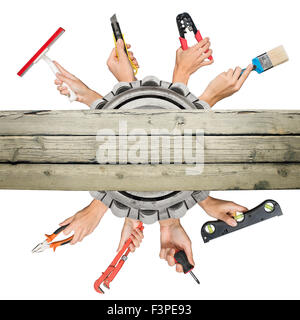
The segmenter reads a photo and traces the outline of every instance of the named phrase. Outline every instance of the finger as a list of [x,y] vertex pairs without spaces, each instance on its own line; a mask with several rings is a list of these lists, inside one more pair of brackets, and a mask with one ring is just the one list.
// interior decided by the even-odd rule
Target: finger
[[225,213],[224,213],[220,215],[219,219],[221,220],[230,226],[235,227],[237,226],[237,221],[231,216]]
[[192,47],[193,48],[197,50],[203,47],[209,42],[209,38],[205,38],[199,42]]
[[68,90],[67,87],[63,86],[58,86],[57,89],[59,91]]
[[250,74],[253,69],[253,65],[251,64],[250,64],[243,73],[240,77],[237,83],[238,87],[241,88],[245,81],[246,81]]
[[73,217],[74,216],[70,217],[64,220],[64,221],[59,224],[60,226],[64,226],[70,224],[72,222],[73,218]]
[[80,232],[78,231],[74,233],[72,241],[69,243],[72,245],[76,244],[79,240],[80,234]]
[[143,238],[143,235],[139,229],[139,233],[138,230],[134,230],[133,233],[134,236],[141,242]]
[[239,78],[241,74],[242,70],[240,67],[236,67],[234,71],[233,76],[233,77],[236,82]]
[[127,43],[126,45],[127,49],[130,49],[131,47],[131,45]]
[[210,65],[214,63],[214,62],[213,58],[212,60],[206,60],[200,63],[202,64],[199,66],[203,67],[201,66],[206,66]]
[[133,243],[135,247],[139,247],[140,245],[139,241],[137,241],[139,240],[134,237],[136,236],[131,235],[130,237],[132,241],[132,243]]
[[209,49],[210,50],[206,50],[208,51],[204,53],[199,56],[198,60],[200,61],[204,61],[209,58],[212,54],[213,50]]
[[69,78],[73,80],[74,80],[78,79],[72,74],[62,67],[58,62],[54,61],[53,61],[57,68],[59,69],[60,73]]
[[141,242],[144,237],[143,233],[140,229],[136,229],[135,231],[137,234],[140,240]]
[[167,254],[166,260],[167,260],[169,266],[171,267],[175,266],[175,261],[174,257],[175,253],[175,249],[170,249]]
[[159,255],[161,259],[166,259],[166,248],[165,250],[164,248],[160,250],[160,254]]
[[229,69],[226,74],[227,76],[231,76],[232,78],[234,70],[233,69]]
[[136,248],[135,248],[133,244],[131,243],[129,246],[130,251],[133,252],[134,252]]
[[55,79],[55,82],[54,80],[55,85],[62,85],[63,82],[61,80]]
[[204,53],[210,48],[210,42],[206,43],[202,48],[199,48],[198,52],[202,55]]
[[128,51],[128,55],[131,60],[135,59],[134,58],[133,52],[132,51]]
[[230,211],[228,212],[232,213],[239,212],[244,212],[248,211],[248,208],[245,207],[237,204],[233,202],[230,207]]
[[114,59],[117,58],[117,52],[115,47],[114,47],[111,52],[107,61],[108,64],[109,62],[110,61]]
[[183,268],[181,264],[176,264],[176,271],[180,273],[183,273]]
[[69,77],[64,76],[63,74],[57,73],[56,76],[57,78],[69,86],[72,87],[73,83],[74,85],[74,80],[69,78]]
[[68,89],[63,89],[65,90],[60,91],[60,94],[67,96],[70,96],[70,93]]
[[127,60],[127,55],[124,50],[124,41],[123,43],[122,39],[118,39],[117,43],[117,47],[118,55],[119,59],[123,59],[126,58]]
[[87,235],[87,232],[86,231],[82,231],[79,236],[79,240],[77,241],[81,242]]
[[68,235],[72,232],[74,228],[72,223],[70,224],[69,225],[69,226],[65,228],[63,232],[65,234],[63,235]]

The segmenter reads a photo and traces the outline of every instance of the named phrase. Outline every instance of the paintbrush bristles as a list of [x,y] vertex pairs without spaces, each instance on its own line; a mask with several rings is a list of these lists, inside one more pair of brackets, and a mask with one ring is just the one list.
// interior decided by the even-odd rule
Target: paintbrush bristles
[[280,46],[268,52],[267,53],[272,63],[273,67],[274,67],[288,61],[289,59],[287,54],[283,46]]

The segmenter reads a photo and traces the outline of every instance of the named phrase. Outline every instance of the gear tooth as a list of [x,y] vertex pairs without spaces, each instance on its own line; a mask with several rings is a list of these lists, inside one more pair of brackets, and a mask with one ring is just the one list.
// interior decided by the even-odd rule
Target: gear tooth
[[107,102],[106,100],[102,99],[101,98],[101,102],[100,100],[95,109],[103,109],[105,105]]
[[112,91],[115,96],[132,88],[128,82],[120,82],[118,83],[114,86]]
[[182,83],[173,83],[170,88],[173,91],[185,97],[189,94],[189,89]]
[[127,217],[133,219],[138,220],[139,216],[138,209],[133,208],[131,207],[128,213]]
[[197,100],[193,102],[194,106],[198,109],[206,111],[211,111],[211,110],[210,106],[206,103],[201,102],[198,98]]
[[148,210],[140,209],[139,212],[139,220],[145,223],[146,224],[151,224],[155,223],[158,219],[159,210]]
[[107,191],[101,201],[108,207],[110,208],[112,204],[113,200],[109,193]]
[[168,211],[168,208],[167,208],[163,210],[159,210],[158,215],[158,220],[165,220],[170,218]]
[[141,86],[141,81],[139,80],[131,82],[130,83],[131,87],[133,88],[137,88]]
[[172,84],[172,83],[165,81],[161,81],[160,84],[161,87],[167,89],[169,89]]
[[160,86],[160,80],[157,78],[153,76],[148,76],[144,78],[141,83],[141,86],[150,86],[155,87]]
[[209,195],[209,191],[196,191],[194,192],[193,192],[191,196],[192,196],[192,197],[197,203],[202,201]]
[[102,98],[108,102],[114,99],[115,95],[114,96],[113,92],[108,93],[106,96],[105,96]]
[[127,217],[127,215],[130,209],[126,206],[122,204],[115,200],[113,200],[111,205],[110,208],[111,210],[116,216],[121,217]]
[[186,97],[190,102],[195,103],[193,102],[198,102],[199,101],[198,97],[197,97],[193,94],[190,92],[189,93]]
[[189,198],[185,199],[185,203],[188,209],[192,208],[196,203],[196,201],[191,195]]
[[168,209],[169,214],[171,218],[175,218],[177,219],[183,217],[186,213],[188,209],[188,208],[184,201],[183,201],[169,208]]

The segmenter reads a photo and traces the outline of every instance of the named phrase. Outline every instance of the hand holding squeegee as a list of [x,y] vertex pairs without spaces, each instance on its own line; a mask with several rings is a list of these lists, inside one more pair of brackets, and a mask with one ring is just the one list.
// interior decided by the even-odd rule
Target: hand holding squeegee
[[[66,31],[62,28],[58,28],[58,29],[49,39],[35,54],[20,70],[17,74],[21,77],[35,64],[40,60],[44,60],[50,68],[53,73],[55,75],[60,72],[53,62],[46,54],[49,50],[53,43]],[[77,97],[76,95],[67,84],[63,84],[68,88],[70,94],[69,99],[70,103],[71,102],[75,101]]]

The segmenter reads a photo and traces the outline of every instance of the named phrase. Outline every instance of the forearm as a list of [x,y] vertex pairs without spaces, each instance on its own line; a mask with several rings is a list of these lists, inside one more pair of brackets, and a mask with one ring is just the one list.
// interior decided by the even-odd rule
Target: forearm
[[206,103],[210,105],[211,109],[219,100],[217,98],[212,95],[209,94],[204,91],[202,95],[199,98],[199,100],[205,101]]
[[180,225],[180,219],[171,218],[169,219],[163,220],[159,220],[160,227],[161,229],[166,228],[168,228],[176,225]]
[[94,101],[99,100],[103,98],[100,94],[93,90],[89,89],[89,90],[86,95],[82,98],[82,101],[79,101],[85,104],[90,107],[92,106],[90,105],[92,105]]
[[190,77],[188,73],[181,69],[180,67],[176,66],[175,67],[173,73],[173,77],[172,82],[174,83],[178,82],[183,83],[186,85],[188,84],[189,78]]

